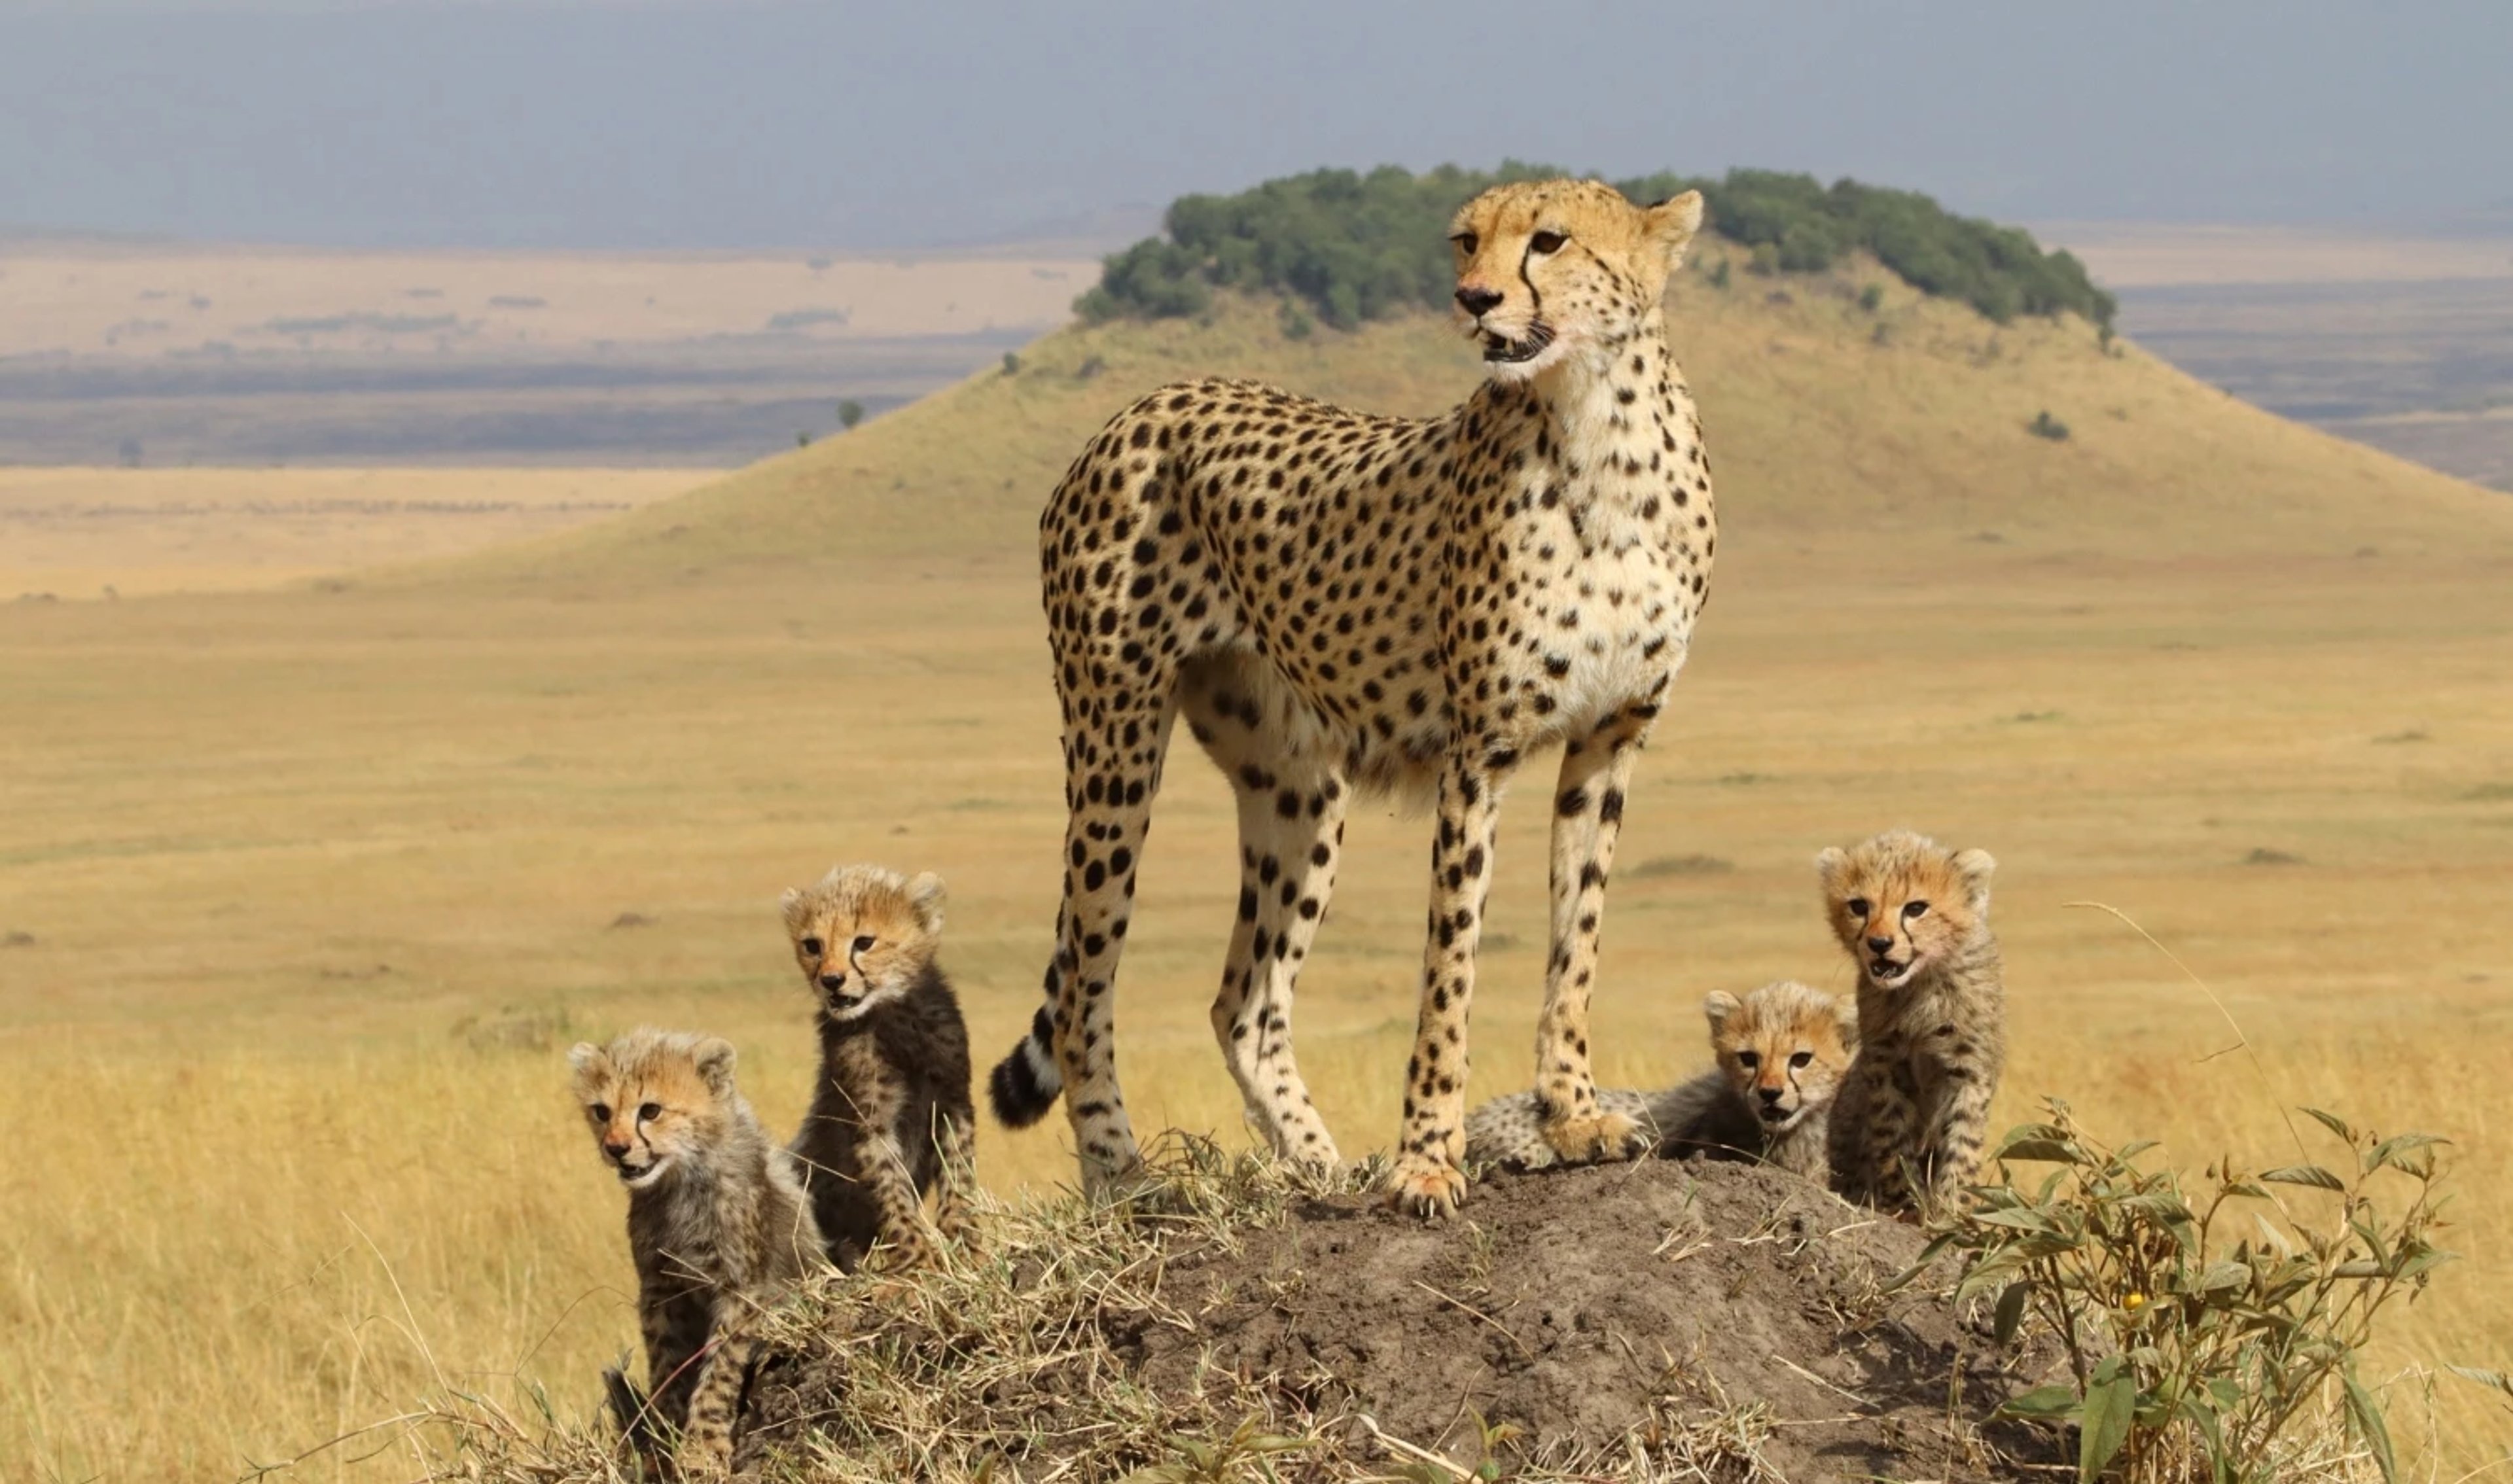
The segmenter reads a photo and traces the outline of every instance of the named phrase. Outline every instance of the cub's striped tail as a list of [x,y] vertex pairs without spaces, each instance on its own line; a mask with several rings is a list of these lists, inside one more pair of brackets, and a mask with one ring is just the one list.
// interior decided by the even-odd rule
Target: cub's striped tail
[[[1036,1011],[1029,1031],[993,1069],[989,1079],[989,1099],[996,1117],[1009,1128],[1025,1128],[1038,1122],[1052,1107],[1061,1092],[1061,1075],[1055,1053],[1053,1022],[1049,1008],[1044,1004]],[[1048,988],[1052,998],[1057,988],[1057,974],[1050,970]]]

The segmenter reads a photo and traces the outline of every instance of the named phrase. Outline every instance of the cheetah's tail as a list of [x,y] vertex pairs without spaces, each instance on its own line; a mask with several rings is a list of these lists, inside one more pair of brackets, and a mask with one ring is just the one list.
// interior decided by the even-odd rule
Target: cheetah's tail
[[606,1367],[602,1374],[608,1407],[625,1441],[641,1448],[653,1442],[655,1430],[648,1401],[618,1367]]
[[1009,1128],[1025,1128],[1038,1122],[1053,1106],[1061,1091],[1061,1075],[1054,1051],[1054,1027],[1049,1010],[1043,1004],[1036,1012],[1029,1031],[992,1070],[989,1080],[989,1099],[997,1119]]

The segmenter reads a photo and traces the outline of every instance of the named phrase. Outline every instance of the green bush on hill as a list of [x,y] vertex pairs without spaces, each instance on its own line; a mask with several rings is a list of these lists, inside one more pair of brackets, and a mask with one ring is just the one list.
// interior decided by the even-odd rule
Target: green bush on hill
[[[1446,225],[1456,205],[1490,184],[1560,173],[1543,167],[1509,161],[1493,173],[1442,167],[1418,176],[1393,165],[1370,171],[1323,170],[1268,181],[1234,196],[1181,196],[1167,211],[1165,235],[1143,240],[1106,260],[1102,281],[1076,301],[1087,319],[1182,317],[1204,312],[1214,288],[1276,291],[1299,301],[1330,326],[1346,329],[1413,307],[1444,308],[1453,285]],[[2072,311],[2108,330],[2117,306],[2066,251],[2047,253],[2023,230],[1951,214],[1925,194],[1870,186],[1845,179],[1826,188],[1810,176],[1735,169],[1720,181],[1661,174],[1615,183],[1633,200],[1655,201],[1693,187],[1703,191],[1712,227],[1775,271],[1822,272],[1861,248],[1926,294],[1962,301],[1995,321]]]

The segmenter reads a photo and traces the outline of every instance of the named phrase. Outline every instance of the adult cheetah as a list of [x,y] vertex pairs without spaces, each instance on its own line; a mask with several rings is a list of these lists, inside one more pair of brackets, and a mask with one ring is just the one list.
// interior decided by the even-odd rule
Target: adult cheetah
[[1282,1154],[1332,1164],[1337,1154],[1295,1064],[1289,1027],[1294,983],[1327,905],[1353,792],[1407,791],[1437,798],[1425,967],[1390,1198],[1422,1216],[1448,1214],[1461,1197],[1467,1016],[1502,789],[1530,751],[1557,741],[1566,748],[1554,800],[1551,939],[1536,1082],[1546,1141],[1568,1161],[1634,1157],[1647,1143],[1634,1119],[1597,1106],[1586,1022],[1604,895],[1633,764],[1688,651],[1716,546],[1711,488],[1698,419],[1664,337],[1659,300],[1702,219],[1697,192],[1641,209],[1602,182],[1558,180],[1498,185],[1468,202],[1452,221],[1458,311],[1491,375],[1450,414],[1423,421],[1359,413],[1247,381],[1200,381],[1158,389],[1117,416],[1071,465],[1041,518],[1043,589],[1061,705],[1069,817],[1057,942],[1032,1029],[991,1078],[999,1117],[1025,1126],[1064,1095],[1087,1187],[1102,1187],[1138,1159],[1113,1063],[1112,986],[1173,722],[1179,715],[1236,788],[1244,884],[1213,1024],[1252,1120]]

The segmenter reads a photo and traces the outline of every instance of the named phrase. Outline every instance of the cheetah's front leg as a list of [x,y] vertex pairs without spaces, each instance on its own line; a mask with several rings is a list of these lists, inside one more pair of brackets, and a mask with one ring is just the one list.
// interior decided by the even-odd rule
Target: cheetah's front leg
[[1467,1184],[1462,1171],[1464,1093],[1469,1063],[1467,1030],[1482,918],[1490,883],[1499,806],[1499,781],[1489,768],[1454,763],[1442,777],[1437,807],[1438,822],[1432,858],[1432,891],[1416,1049],[1408,1068],[1403,1128],[1387,1189],[1392,1204],[1426,1218],[1454,1213]]
[[731,1471],[734,1432],[743,1389],[757,1347],[742,1319],[720,1324],[702,1363],[692,1398],[689,1419],[674,1456],[678,1474],[684,1479],[712,1479],[726,1476]]
[[936,1184],[936,1226],[947,1240],[967,1244],[971,1234],[971,1199],[977,1188],[974,1148],[971,1129],[962,1118],[946,1111],[937,1112],[936,1141],[939,1165]]
[[1616,847],[1626,792],[1648,723],[1618,712],[1586,738],[1573,738],[1566,746],[1555,803],[1551,870],[1552,915],[1545,999],[1537,1029],[1536,1086],[1543,1139],[1565,1163],[1634,1159],[1651,1142],[1636,1120],[1598,1105],[1589,1054],[1589,1013],[1606,888]]

